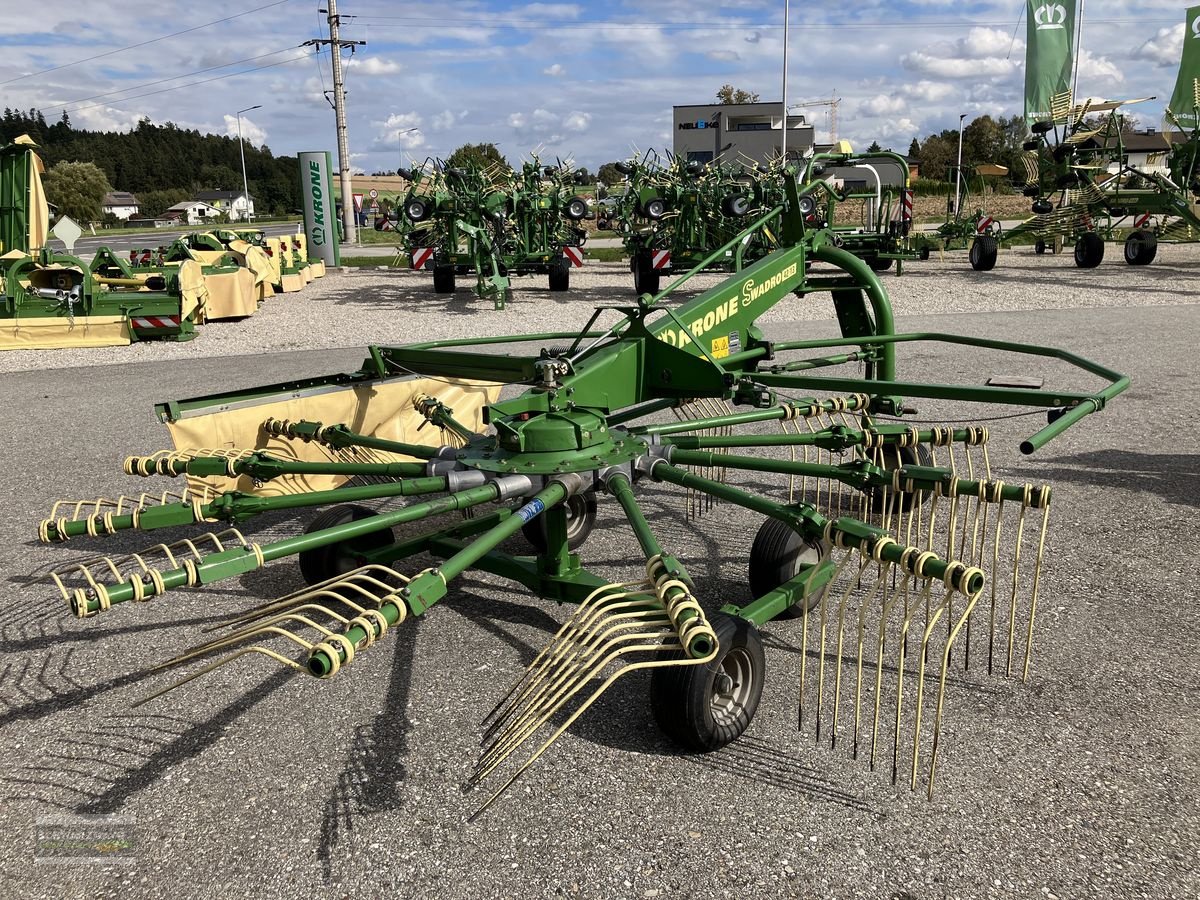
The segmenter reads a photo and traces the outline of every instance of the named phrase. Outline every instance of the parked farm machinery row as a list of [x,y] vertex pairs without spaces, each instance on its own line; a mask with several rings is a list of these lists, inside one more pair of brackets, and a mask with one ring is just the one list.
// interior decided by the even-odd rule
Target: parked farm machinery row
[[503,308],[510,291],[511,276],[547,274],[550,292],[568,291],[571,268],[582,266],[586,232],[579,224],[589,213],[586,201],[575,193],[582,182],[568,165],[543,166],[536,157],[514,170],[499,166],[485,168],[449,167],[430,159],[418,170],[399,173],[410,179],[411,187],[396,205],[396,214],[384,217],[376,226],[396,229],[411,257],[412,268],[432,271],[434,292],[444,295],[455,292],[457,275],[476,275],[475,292],[481,298],[492,298],[497,309]]
[[[491,803],[603,694],[632,672],[649,671],[652,714],[667,736],[689,751],[710,751],[737,739],[751,723],[766,686],[762,627],[793,633],[803,729],[932,794],[943,746],[949,668],[971,664],[1024,679],[1030,673],[1051,488],[1000,479],[988,429],[952,416],[958,402],[1047,411],[1047,421],[1020,445],[1029,453],[1104,406],[1127,387],[1129,379],[1064,350],[948,334],[896,333],[888,297],[876,273],[801,210],[803,185],[786,172],[780,177],[785,203],[714,249],[716,254],[761,240],[776,248],[720,284],[675,307],[671,290],[620,308],[599,307],[582,331],[373,347],[357,372],[160,404],[176,448],[129,457],[123,468],[133,478],[183,479],[175,489],[56,504],[38,530],[45,543],[98,539],[132,530],[165,532],[145,553],[66,560],[47,575],[77,617],[137,615],[141,602],[171,603],[166,594],[240,577],[279,560],[295,557],[307,586],[234,616],[225,629],[160,667],[151,699],[224,665],[276,664],[323,679],[341,675],[374,646],[455,595],[455,578],[475,570],[509,579],[541,598],[575,605],[565,624],[483,722],[483,750],[471,782],[495,784],[481,804]],[[705,516],[717,502],[761,521],[749,554],[746,596],[719,596],[684,565],[693,547],[664,539],[658,507],[672,494],[723,543],[725,516]],[[935,372],[929,345],[971,353],[998,351],[1075,368],[1072,382],[1048,390],[902,379],[899,372]],[[830,293],[842,336],[823,340],[769,338],[757,323],[775,304]],[[601,503],[619,515],[638,549],[629,569],[587,546]],[[325,506],[302,533],[283,538],[247,530],[260,513]],[[936,426],[913,419],[913,402],[949,405]],[[533,552],[510,546],[520,532]]]
[[[1165,119],[1176,127],[1175,136],[1141,166],[1130,164],[1124,128],[1123,108],[1144,100],[1073,102],[1069,91],[1053,98],[1050,118],[1032,124],[1032,138],[1024,144],[1023,173],[1018,186],[1031,201],[1033,216],[1010,230],[977,211],[974,217],[949,220],[931,240],[947,250],[969,245],[971,266],[983,272],[994,268],[1001,245],[1032,242],[1035,254],[1058,253],[1070,246],[1076,267],[1095,268],[1103,261],[1106,243],[1121,242],[1127,264],[1140,267],[1155,261],[1160,243],[1200,243],[1200,126],[1187,126],[1168,108]],[[1196,103],[1200,106],[1200,82],[1196,83]]]
[[309,264],[304,234],[270,238],[257,230],[227,230],[186,235],[165,246],[132,250],[126,255],[100,246],[90,264],[74,255],[48,249],[49,216],[41,181],[42,163],[28,138],[0,149],[0,282],[0,349],[41,349],[78,346],[113,346],[146,339],[189,340],[197,335],[196,327],[210,320],[251,316],[275,290],[295,291],[325,271],[322,263]]
[[[713,162],[708,164],[649,153],[616,165],[626,178],[622,189],[614,195],[601,227],[608,226],[620,233],[629,258],[636,293],[657,293],[662,275],[688,271],[699,264],[709,271],[737,271],[778,247],[778,213],[784,202],[784,165],[779,159],[765,166],[748,160],[740,164]],[[800,210],[810,226],[827,229],[839,245],[861,257],[880,272],[894,262],[919,256],[910,240],[912,194],[908,189],[908,165],[902,158],[892,153],[854,154],[844,142],[837,152],[809,155],[801,177]],[[766,216],[747,242],[714,256],[713,250],[724,245],[749,222]],[[901,178],[884,180],[877,166],[894,162]],[[845,188],[846,176],[863,179],[864,190]]]

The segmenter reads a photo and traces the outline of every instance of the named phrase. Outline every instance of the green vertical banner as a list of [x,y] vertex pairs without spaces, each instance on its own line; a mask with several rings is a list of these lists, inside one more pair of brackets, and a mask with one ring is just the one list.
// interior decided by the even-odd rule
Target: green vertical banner
[[1073,45],[1076,28],[1076,0],[1027,0],[1027,43],[1024,111],[1027,123],[1051,118],[1051,97],[1070,89],[1073,63]]
[[1185,27],[1181,61],[1176,83],[1168,108],[1182,126],[1186,128],[1200,128],[1200,112],[1197,108],[1200,91],[1198,84],[1200,77],[1200,5],[1188,9],[1185,14]]
[[328,151],[299,152],[300,183],[303,206],[304,229],[307,236],[308,256],[310,260],[321,260],[330,266],[340,265],[340,251],[337,229],[336,205],[332,185],[332,164]]

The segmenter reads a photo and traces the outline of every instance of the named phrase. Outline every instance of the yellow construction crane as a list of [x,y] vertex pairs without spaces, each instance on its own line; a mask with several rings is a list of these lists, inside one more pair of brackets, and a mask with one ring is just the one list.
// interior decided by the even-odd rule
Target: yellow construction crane
[[838,139],[837,134],[838,130],[837,113],[841,98],[836,97],[836,91],[829,99],[817,100],[788,105],[788,110],[822,107],[826,107],[826,121],[831,143],[836,143]]

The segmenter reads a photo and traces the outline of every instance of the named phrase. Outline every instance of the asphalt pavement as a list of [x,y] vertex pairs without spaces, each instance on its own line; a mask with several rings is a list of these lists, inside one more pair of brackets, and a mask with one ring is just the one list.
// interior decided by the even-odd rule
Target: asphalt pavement
[[[438,607],[394,630],[328,682],[289,672],[260,657],[242,660],[144,707],[129,704],[166,680],[149,667],[203,639],[202,630],[301,584],[288,560],[229,582],[123,606],[81,623],[31,577],[54,563],[180,537],[183,532],[39,545],[33,531],[54,500],[146,489],[119,472],[124,456],[165,446],[167,436],[150,414],[154,401],[355,368],[362,348],[17,372],[0,377],[0,407],[8,411],[0,486],[0,569],[7,589],[0,628],[0,797],[0,871],[5,895],[27,897],[624,897],[1105,898],[1200,897],[1200,738],[1196,649],[1200,607],[1191,538],[1200,524],[1200,486],[1193,399],[1199,392],[1200,305],[898,316],[900,330],[978,334],[1067,347],[1134,376],[1131,390],[1030,458],[1015,447],[1039,423],[1029,418],[993,421],[992,460],[1000,478],[1053,483],[1055,498],[1033,673],[1028,683],[973,672],[954,677],[936,793],[932,802],[795,728],[800,646],[794,622],[765,627],[769,680],[760,710],[744,738],[711,755],[681,754],[656,731],[640,675],[619,681],[487,815],[468,823],[482,793],[462,788],[478,751],[479,721],[547,641],[567,612],[490,576],[468,575]],[[686,561],[708,606],[746,599],[745,555],[759,519],[727,505],[698,523],[685,520],[678,493],[638,487],[659,536]],[[114,816],[132,835],[134,860],[72,865],[35,862],[34,838],[59,817]],[[950,348],[920,351],[901,367],[901,377],[979,382],[1000,371],[1058,379],[1064,370],[1043,360],[1014,363]],[[609,500],[603,500],[599,527],[582,550],[585,563],[612,577],[634,577],[638,548]],[[769,332],[780,339],[833,335],[836,323],[775,322]],[[308,516],[278,517],[246,527],[256,540],[296,533]]]

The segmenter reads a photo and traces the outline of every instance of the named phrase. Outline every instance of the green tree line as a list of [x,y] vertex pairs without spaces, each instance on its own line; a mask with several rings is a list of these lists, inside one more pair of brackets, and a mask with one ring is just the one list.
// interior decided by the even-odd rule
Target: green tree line
[[[140,215],[154,217],[171,205],[191,198],[198,190],[241,190],[241,162],[237,138],[208,134],[169,123],[157,125],[144,118],[130,132],[106,132],[75,129],[66,113],[51,125],[38,110],[23,111],[6,108],[0,121],[0,146],[26,133],[39,145],[39,152],[48,168],[67,162],[91,162],[100,170],[112,189],[134,193],[141,204]],[[274,156],[265,144],[260,148],[245,145],[246,175],[257,215],[287,215],[300,209],[298,164],[296,156]]]

